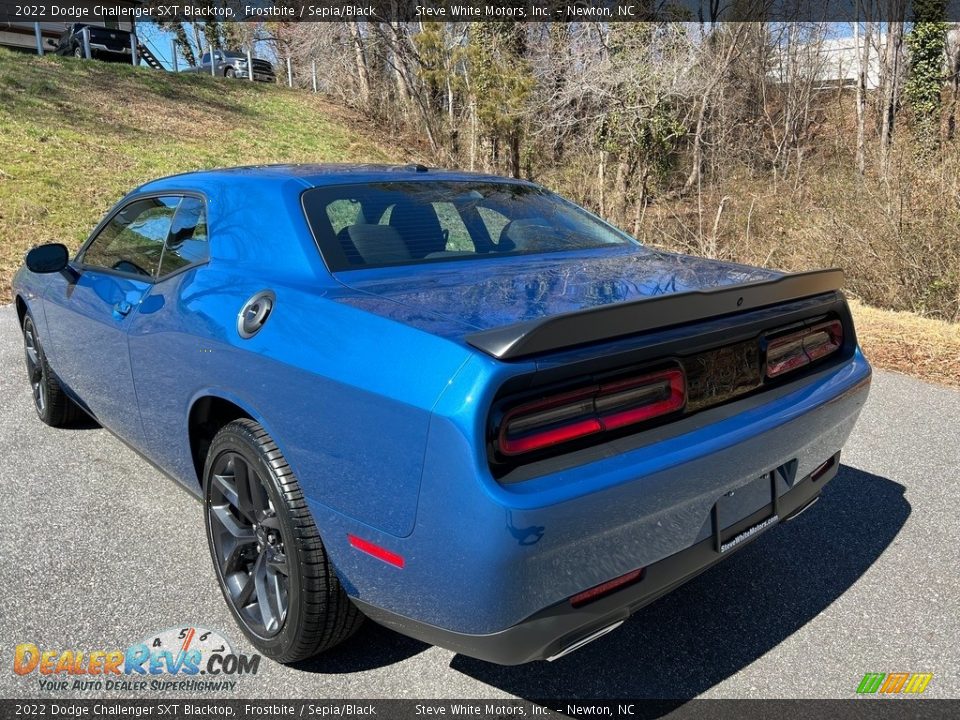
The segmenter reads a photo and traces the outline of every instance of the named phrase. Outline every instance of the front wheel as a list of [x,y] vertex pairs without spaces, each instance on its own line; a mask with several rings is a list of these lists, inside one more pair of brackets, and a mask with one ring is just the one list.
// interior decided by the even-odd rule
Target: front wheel
[[224,76],[227,78],[233,78],[235,75],[235,71],[233,67],[227,67],[224,72]]
[[50,368],[42,348],[34,320],[30,314],[25,314],[22,327],[26,367],[33,396],[34,405],[41,422],[54,427],[62,427],[70,425],[77,417],[80,411],[78,407],[66,394],[59,381]]
[[205,465],[205,509],[207,537],[219,584],[232,614],[246,636],[263,655],[284,663],[305,659],[334,646],[348,638],[362,624],[363,616],[348,598],[328,558],[296,478],[272,439],[257,422],[246,419],[230,422],[213,438]]

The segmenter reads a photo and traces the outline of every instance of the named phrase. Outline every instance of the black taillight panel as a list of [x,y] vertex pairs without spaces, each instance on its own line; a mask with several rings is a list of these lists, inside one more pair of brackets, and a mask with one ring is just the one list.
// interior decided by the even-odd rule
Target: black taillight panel
[[[677,352],[669,356],[617,368],[581,373],[568,379],[539,385],[532,376],[515,378],[501,389],[490,413],[488,424],[488,460],[496,478],[520,466],[631,435],[749,396],[771,387],[794,381],[828,365],[848,360],[857,344],[845,301],[838,295],[837,309],[784,324],[784,317],[770,319],[763,328],[746,339],[704,347],[689,341],[690,353]],[[804,361],[770,375],[771,361],[790,359],[795,352],[803,353]],[[683,399],[677,403],[678,387]],[[620,416],[624,421],[606,420]]]

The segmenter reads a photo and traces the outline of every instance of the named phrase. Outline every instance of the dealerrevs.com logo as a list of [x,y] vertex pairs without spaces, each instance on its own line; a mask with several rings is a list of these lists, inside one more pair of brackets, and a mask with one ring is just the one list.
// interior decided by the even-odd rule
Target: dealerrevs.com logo
[[261,658],[260,654],[244,654],[235,652],[227,639],[220,633],[198,627],[179,627],[152,634],[124,649],[65,649],[43,648],[32,642],[19,643],[15,648],[13,670],[19,676],[36,677],[40,691],[48,692],[71,691],[115,691],[126,692],[149,691],[175,691],[228,692],[235,689],[238,676],[254,675],[258,672]]

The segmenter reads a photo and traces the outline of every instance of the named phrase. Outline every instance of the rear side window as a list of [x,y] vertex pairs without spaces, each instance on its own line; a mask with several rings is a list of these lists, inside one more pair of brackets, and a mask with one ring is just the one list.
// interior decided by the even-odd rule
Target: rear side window
[[162,256],[159,272],[160,278],[185,267],[206,261],[208,257],[208,241],[205,206],[201,199],[187,196],[182,199],[173,218]]
[[130,203],[117,213],[89,245],[82,256],[82,263],[87,266],[97,267],[152,279],[156,276],[167,237],[171,227],[175,212],[180,200],[180,196],[163,196],[143,199]]
[[633,239],[580,208],[537,186],[508,182],[446,181],[392,181],[319,187],[304,192],[303,206],[310,226],[327,266],[333,271],[401,264],[413,264],[504,255],[525,255],[635,244]]

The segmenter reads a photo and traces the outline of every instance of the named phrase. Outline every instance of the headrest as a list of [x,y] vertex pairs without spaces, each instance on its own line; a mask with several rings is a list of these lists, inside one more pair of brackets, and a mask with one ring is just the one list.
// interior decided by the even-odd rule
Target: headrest
[[510,251],[516,249],[530,251],[538,249],[540,245],[548,244],[556,238],[556,230],[545,226],[544,220],[534,219],[517,219],[506,224],[501,232],[498,244],[500,251]]
[[432,207],[428,205],[401,202],[396,204],[391,211],[389,223],[391,227],[395,228],[406,243],[412,257],[419,258],[424,257],[430,253],[443,251],[446,246],[446,239],[436,213]]
[[410,253],[396,229],[386,225],[364,224],[355,224],[344,229],[347,235],[364,263],[375,265],[402,261],[411,259]]

